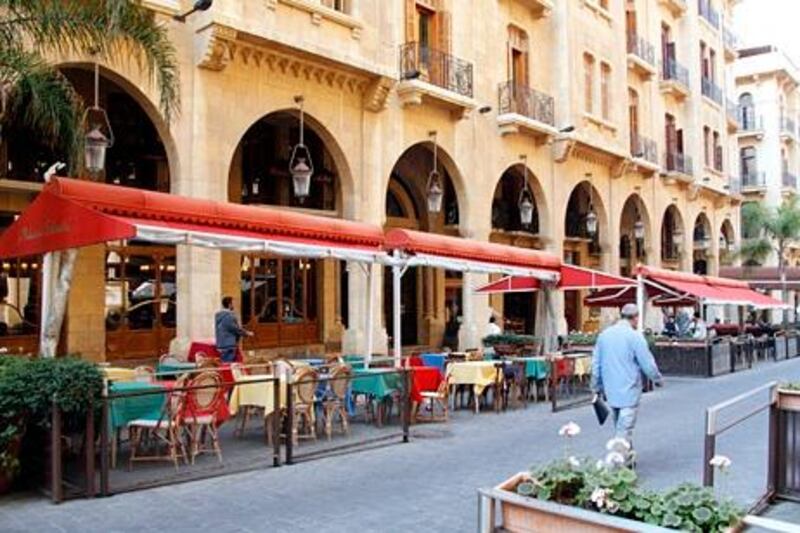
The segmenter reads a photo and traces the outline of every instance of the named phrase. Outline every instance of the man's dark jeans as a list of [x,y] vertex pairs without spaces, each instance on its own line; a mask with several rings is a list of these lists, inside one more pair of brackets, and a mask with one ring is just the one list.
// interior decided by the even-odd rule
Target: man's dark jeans
[[234,347],[222,348],[217,348],[220,353],[220,358],[223,363],[230,363],[235,362],[237,353],[237,349],[234,345]]

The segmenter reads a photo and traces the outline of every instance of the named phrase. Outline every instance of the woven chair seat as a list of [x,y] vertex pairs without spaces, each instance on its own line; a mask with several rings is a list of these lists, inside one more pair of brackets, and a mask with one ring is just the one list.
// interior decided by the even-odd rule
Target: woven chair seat
[[128,423],[128,426],[141,427],[150,429],[161,428],[167,429],[177,424],[173,421],[168,420],[164,419],[160,420],[142,419],[136,419]]

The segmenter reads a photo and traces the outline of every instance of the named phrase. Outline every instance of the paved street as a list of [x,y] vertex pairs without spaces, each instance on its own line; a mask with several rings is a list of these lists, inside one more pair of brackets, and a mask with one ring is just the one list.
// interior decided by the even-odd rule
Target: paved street
[[[476,518],[476,488],[496,483],[534,463],[558,457],[563,451],[563,442],[556,434],[561,425],[573,419],[584,429],[573,445],[578,454],[600,454],[611,429],[598,427],[589,407],[551,415],[547,406],[541,405],[500,415],[460,413],[446,433],[427,425],[416,429],[423,433],[411,443],[303,463],[295,466],[236,475],[91,501],[77,501],[55,506],[33,495],[0,500],[0,531],[137,531],[145,529],[237,531],[360,531],[474,531]],[[640,454],[639,474],[647,486],[666,487],[686,480],[699,482],[702,464],[704,408],[771,380],[800,379],[800,360],[763,365],[756,370],[710,380],[672,379],[644,401],[635,441]],[[720,439],[720,451],[733,459],[733,472],[725,482],[725,491],[743,502],[750,502],[762,492],[766,473],[766,417],[757,417]]]

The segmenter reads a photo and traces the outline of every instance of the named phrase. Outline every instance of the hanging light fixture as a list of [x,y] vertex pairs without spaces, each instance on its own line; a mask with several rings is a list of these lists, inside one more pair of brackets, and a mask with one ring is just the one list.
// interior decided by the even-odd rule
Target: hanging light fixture
[[719,249],[722,251],[726,251],[728,247],[727,239],[726,239],[724,235],[720,235],[719,240]]
[[645,235],[645,226],[640,214],[640,213],[637,207],[636,212],[636,219],[633,226],[633,230],[635,239],[639,241],[643,240]]
[[114,145],[114,137],[108,117],[104,109],[99,106],[99,64],[95,62],[94,79],[94,105],[86,109],[83,120],[84,136],[84,162],[86,170],[93,175],[104,172],[107,149]]
[[301,202],[309,196],[311,176],[312,176],[314,169],[309,148],[304,143],[304,111],[303,107],[304,99],[303,95],[299,95],[294,98],[299,107],[300,118],[299,143],[294,146],[289,163],[289,170],[292,177],[294,194]]
[[523,184],[519,195],[518,204],[521,224],[525,227],[529,227],[533,221],[534,206],[533,199],[533,192],[528,188],[527,165],[527,155],[520,155],[521,164],[523,165]]
[[433,166],[432,170],[429,174],[426,189],[428,207],[428,211],[435,214],[441,211],[444,192],[441,177],[437,169],[438,158],[437,135],[436,131],[429,132],[433,145]]
[[[597,235],[598,229],[598,217],[593,205],[593,187],[590,181],[588,182],[589,191],[589,202],[588,211],[585,217],[586,230],[589,237],[593,239]],[[592,173],[587,173],[586,177],[591,181]]]

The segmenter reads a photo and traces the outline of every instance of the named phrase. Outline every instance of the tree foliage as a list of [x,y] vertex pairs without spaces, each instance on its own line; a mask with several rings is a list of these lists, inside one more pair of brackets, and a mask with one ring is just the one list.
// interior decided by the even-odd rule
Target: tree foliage
[[47,58],[73,54],[105,60],[125,58],[137,64],[154,82],[159,94],[161,112],[168,123],[179,111],[179,75],[175,49],[168,37],[166,28],[157,22],[152,12],[143,7],[140,0],[0,0],[0,122],[0,126],[13,121],[20,126],[37,132],[46,145],[69,154],[73,166],[81,149],[83,138],[80,129],[84,103],[69,83]]

